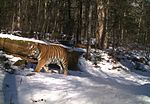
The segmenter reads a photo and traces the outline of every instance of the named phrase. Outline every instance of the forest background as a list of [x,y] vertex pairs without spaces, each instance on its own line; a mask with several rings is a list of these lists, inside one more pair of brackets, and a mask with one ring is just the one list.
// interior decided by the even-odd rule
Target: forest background
[[[72,40],[76,43],[85,43],[89,45],[93,44],[96,48],[103,49],[107,48],[111,46],[114,49],[121,46],[126,47],[129,49],[141,49],[147,52],[150,52],[150,0],[0,0],[0,28],[1,32],[13,33],[15,31],[21,31],[21,36],[26,37],[33,37],[39,39],[53,39]],[[94,44],[93,42],[94,39]]]

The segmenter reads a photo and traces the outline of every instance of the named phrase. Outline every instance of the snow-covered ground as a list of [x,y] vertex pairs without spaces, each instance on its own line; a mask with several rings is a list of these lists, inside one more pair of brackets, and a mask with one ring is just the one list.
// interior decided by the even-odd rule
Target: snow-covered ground
[[[29,73],[32,73],[31,70],[26,68],[25,70],[17,69],[15,73],[4,72],[4,68],[2,64],[1,67],[0,79],[1,77],[1,92],[0,96],[1,96],[0,104],[150,104],[150,72],[141,71],[141,73],[146,73],[145,75],[141,75],[135,72],[127,71],[121,69],[112,69],[112,67],[120,63],[115,64],[111,62],[106,61],[108,57],[106,53],[102,56],[106,59],[98,63],[99,64],[95,67],[91,61],[87,61],[83,58],[80,59],[79,65],[82,70],[81,72],[77,72],[71,71],[69,76],[65,76],[61,74],[42,73],[36,73],[35,75],[25,76]],[[7,57],[10,61],[12,63],[18,59],[10,55],[0,54]],[[4,93],[4,96],[1,94]]]
[[[139,58],[140,55],[136,52],[128,53],[123,53],[124,51],[116,54],[117,57],[119,57],[119,62],[113,59],[113,57],[109,56],[108,52],[104,51],[100,51],[101,55],[101,61],[97,61],[97,65],[93,65],[93,61],[85,60],[84,58],[80,58],[79,62],[79,66],[82,71],[69,71],[70,75],[66,76],[60,74],[52,73],[54,74],[48,73],[44,73],[40,72],[30,76],[29,74],[33,73],[31,68],[26,68],[18,67],[11,65],[11,67],[17,71],[13,72],[9,71],[9,64],[5,64],[8,63],[12,64],[21,58],[14,57],[10,55],[0,52],[0,104],[150,104],[150,68],[149,61],[141,63],[133,61],[132,57],[135,61],[135,57]],[[136,70],[137,63],[139,66],[139,68],[144,68],[141,70]],[[6,61],[5,56],[7,59]]]

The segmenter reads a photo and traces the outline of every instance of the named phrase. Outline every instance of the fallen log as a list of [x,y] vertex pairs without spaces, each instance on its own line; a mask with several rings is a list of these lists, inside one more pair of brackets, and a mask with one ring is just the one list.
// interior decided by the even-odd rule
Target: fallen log
[[29,41],[20,40],[16,40],[8,38],[0,38],[0,49],[8,53],[16,55],[20,55],[20,56],[29,58],[30,57],[34,58],[38,57],[36,56],[38,53],[33,55],[33,51],[39,51],[34,49],[36,44],[37,44],[37,43]]

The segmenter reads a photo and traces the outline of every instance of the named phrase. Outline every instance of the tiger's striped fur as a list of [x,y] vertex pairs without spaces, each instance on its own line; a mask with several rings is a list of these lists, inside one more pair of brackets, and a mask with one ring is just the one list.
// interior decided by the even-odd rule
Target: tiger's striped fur
[[39,50],[38,63],[36,67],[35,72],[41,72],[39,71],[43,68],[41,67],[44,67],[45,71],[48,72],[48,64],[57,64],[60,68],[60,73],[64,73],[66,76],[68,73],[68,60],[67,49],[61,46],[57,45],[50,45],[42,44],[38,44],[37,47]]

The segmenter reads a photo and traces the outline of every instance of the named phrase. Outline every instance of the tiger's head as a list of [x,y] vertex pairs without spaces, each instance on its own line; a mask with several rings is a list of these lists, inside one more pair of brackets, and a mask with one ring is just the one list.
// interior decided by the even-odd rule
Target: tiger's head
[[29,55],[28,56],[33,58],[37,58],[40,52],[39,51],[38,47],[38,43],[32,43],[29,48]]

